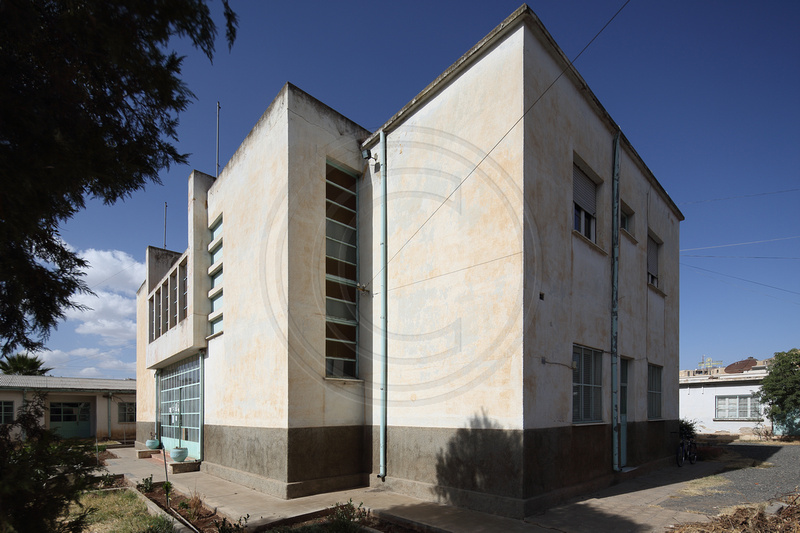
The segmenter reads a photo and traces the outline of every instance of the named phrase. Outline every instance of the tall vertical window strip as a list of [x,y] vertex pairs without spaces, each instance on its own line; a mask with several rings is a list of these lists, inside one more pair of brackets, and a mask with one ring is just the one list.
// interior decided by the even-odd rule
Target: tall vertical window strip
[[13,401],[0,401],[0,424],[9,424],[13,422],[14,418],[14,405]]
[[597,185],[575,163],[573,166],[573,191],[574,213],[574,221],[573,228],[588,239],[594,242],[596,238],[595,217],[596,219],[596,193]]
[[187,269],[187,262],[185,259],[179,266],[179,306],[180,320],[186,319],[187,315],[188,304],[187,297],[188,288]]
[[208,249],[210,256],[211,266],[209,270],[209,276],[211,277],[212,287],[208,294],[211,305],[211,311],[209,315],[210,335],[215,335],[223,331],[223,293],[224,291],[222,282],[223,264],[223,218],[219,217],[209,228],[211,235],[211,240]]
[[573,423],[602,421],[602,351],[575,345],[573,349]]
[[326,375],[330,377],[357,377],[357,350],[358,328],[357,291],[358,258],[357,249],[357,187],[356,177],[329,164],[326,168],[326,281],[325,286],[326,308],[326,334],[325,341]]
[[648,419],[658,419],[662,418],[662,373],[663,367],[650,364],[648,366],[648,390],[647,397]]

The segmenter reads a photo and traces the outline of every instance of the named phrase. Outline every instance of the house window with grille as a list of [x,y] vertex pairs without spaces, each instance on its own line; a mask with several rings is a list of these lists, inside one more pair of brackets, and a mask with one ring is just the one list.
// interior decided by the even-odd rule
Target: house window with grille
[[577,423],[602,421],[602,351],[576,345],[573,348],[573,422]]
[[751,395],[728,395],[724,396],[716,396],[715,400],[716,404],[715,415],[715,419],[730,420],[761,420],[762,416],[762,407],[758,400]]
[[663,367],[654,365],[648,365],[648,388],[647,397],[648,419],[658,419],[662,418],[662,373]]
[[325,311],[326,315],[325,342],[326,377],[353,378],[357,376],[358,305],[357,290],[358,259],[357,246],[357,182],[355,176],[328,163],[326,170],[326,233],[325,248],[326,263],[325,284]]
[[14,418],[14,401],[0,401],[0,424],[9,424],[13,422]]
[[596,243],[596,201],[597,185],[584,171],[574,164],[573,167],[573,190],[574,218],[573,229],[591,241]]
[[133,402],[120,402],[118,405],[118,423],[131,423],[136,422],[136,404]]

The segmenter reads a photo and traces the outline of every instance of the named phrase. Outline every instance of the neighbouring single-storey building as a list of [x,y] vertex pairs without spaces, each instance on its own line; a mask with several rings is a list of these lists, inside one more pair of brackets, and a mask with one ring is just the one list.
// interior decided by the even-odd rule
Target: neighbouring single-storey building
[[684,217],[533,12],[523,5],[375,132],[369,132],[291,84],[285,85],[217,178],[195,171],[189,178],[187,251],[147,248],[147,278],[137,294],[138,443],[155,431],[167,449],[181,441],[206,472],[285,498],[367,485],[510,516],[522,516],[549,502],[611,481],[624,470],[655,465],[672,455],[678,422],[679,224]]
[[133,442],[136,434],[136,381],[132,379],[125,380],[15,375],[0,375],[0,424],[13,422],[18,410],[29,397],[37,392],[46,393],[44,426],[67,438],[107,438],[123,442]]

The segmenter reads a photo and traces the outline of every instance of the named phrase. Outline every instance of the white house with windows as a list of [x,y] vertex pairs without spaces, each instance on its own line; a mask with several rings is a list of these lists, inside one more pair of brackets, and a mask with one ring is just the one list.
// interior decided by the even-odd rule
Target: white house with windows
[[46,393],[45,405],[46,409],[43,424],[65,438],[105,438],[126,442],[133,442],[136,434],[136,380],[124,380],[14,375],[0,375],[0,424],[12,423],[19,409],[30,396],[36,393]]
[[531,10],[523,5],[378,129],[369,132],[291,84],[284,86],[217,178],[195,171],[189,178],[188,250],[147,249],[147,278],[137,294],[138,443],[155,431],[168,449],[180,439],[206,472],[285,498],[371,484],[412,495],[511,516],[523,516],[550,502],[615,480],[623,470],[669,460],[678,423],[678,255],[681,212]]
[[743,436],[752,436],[755,428],[760,425],[771,429],[771,422],[765,418],[763,409],[754,394],[760,389],[761,383],[768,373],[767,366],[768,361],[757,361],[751,358],[728,366],[726,369],[707,369],[682,371],[679,379],[680,397],[680,416],[684,419],[696,421],[698,433]]

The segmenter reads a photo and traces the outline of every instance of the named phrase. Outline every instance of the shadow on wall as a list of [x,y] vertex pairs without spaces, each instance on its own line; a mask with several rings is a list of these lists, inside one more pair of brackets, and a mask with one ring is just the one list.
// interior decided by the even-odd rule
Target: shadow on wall
[[522,432],[503,429],[501,425],[490,419],[483,410],[480,414],[475,414],[468,422],[468,427],[457,430],[447,443],[446,448],[439,451],[436,458],[436,471],[437,485],[433,490],[440,501],[460,506],[472,507],[471,502],[476,492],[494,496],[517,498],[522,497]]

